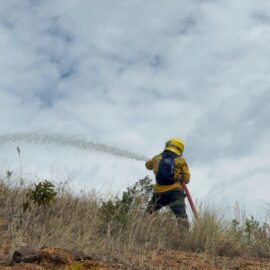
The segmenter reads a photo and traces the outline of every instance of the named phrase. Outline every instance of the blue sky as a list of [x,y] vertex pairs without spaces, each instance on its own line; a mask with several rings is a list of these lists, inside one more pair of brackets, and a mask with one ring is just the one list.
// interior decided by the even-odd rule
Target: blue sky
[[[209,1],[190,0],[172,1],[77,1],[73,0],[25,1],[5,0],[0,5],[0,134],[23,132],[35,132],[57,134],[79,134],[91,140],[108,144],[149,156],[161,151],[166,140],[175,136],[182,137],[186,144],[185,155],[190,166],[192,177],[190,188],[195,197],[203,200],[224,201],[231,205],[238,201],[259,212],[269,200],[269,182],[270,88],[270,4],[269,0]],[[96,152],[88,153],[73,149],[47,146],[21,145],[25,177],[52,177],[56,179],[73,179],[82,188],[96,188],[109,191],[118,191],[148,174],[142,162],[133,161]],[[0,145],[1,153],[0,160],[3,173],[7,168],[15,170],[18,166],[15,145]]]

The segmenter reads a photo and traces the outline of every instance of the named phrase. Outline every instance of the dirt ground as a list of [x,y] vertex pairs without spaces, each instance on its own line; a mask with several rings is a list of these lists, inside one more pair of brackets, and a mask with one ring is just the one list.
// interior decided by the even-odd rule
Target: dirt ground
[[[187,252],[175,251],[158,251],[155,256],[150,259],[148,263],[151,261],[152,269],[181,269],[204,270],[209,269],[213,270],[230,269],[237,270],[270,269],[270,260],[262,259],[254,259],[239,257],[215,257],[203,254],[199,254]],[[149,256],[153,256],[151,253]]]
[[203,254],[199,254],[179,251],[166,251],[168,250],[149,251],[141,257],[143,258],[137,266],[126,265],[115,260],[103,260],[89,257],[84,260],[76,258],[68,251],[55,248],[45,248],[37,252],[39,260],[29,263],[22,262],[11,265],[12,261],[5,260],[0,263],[0,270],[42,270],[46,269],[55,270],[57,269],[62,270],[114,270],[114,269],[147,270],[155,269],[159,270],[163,269],[170,270],[182,269],[189,270],[204,270],[208,269],[213,270],[225,269],[240,270],[270,269],[270,260],[263,259],[236,257],[215,257]]

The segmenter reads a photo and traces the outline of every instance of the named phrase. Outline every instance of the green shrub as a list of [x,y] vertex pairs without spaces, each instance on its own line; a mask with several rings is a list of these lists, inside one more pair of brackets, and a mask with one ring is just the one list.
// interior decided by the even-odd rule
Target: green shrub
[[148,201],[153,189],[153,184],[150,182],[152,181],[149,177],[145,177],[137,182],[132,186],[127,188],[127,191],[123,191],[121,198],[117,197],[117,196],[107,201],[102,201],[102,204],[99,210],[100,215],[104,223],[110,223],[118,227],[125,228],[127,224],[128,216],[131,209],[138,209],[138,211],[144,211]]
[[53,183],[47,180],[42,181],[44,182],[39,182],[38,184],[34,184],[35,188],[33,189],[28,189],[28,191],[26,195],[27,199],[23,204],[23,210],[24,212],[31,209],[31,204],[36,204],[34,205],[42,206],[45,208],[51,205],[53,201],[54,201],[57,194],[54,190],[55,185],[54,187]]

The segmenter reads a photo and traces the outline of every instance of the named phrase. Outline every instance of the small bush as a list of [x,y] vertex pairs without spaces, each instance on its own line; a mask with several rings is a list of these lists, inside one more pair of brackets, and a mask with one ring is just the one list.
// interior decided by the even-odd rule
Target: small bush
[[270,257],[270,228],[269,224],[265,223],[261,224],[252,216],[251,217],[246,219],[245,224],[244,232],[246,233],[246,243],[248,247],[248,252],[251,256],[262,257]]
[[54,186],[52,182],[45,180],[42,182],[37,183],[39,184],[34,184],[35,188],[33,189],[28,189],[28,191],[26,195],[27,199],[23,204],[23,209],[24,213],[27,210],[31,209],[31,204],[34,204],[39,206],[43,206],[43,208],[45,208],[51,205],[54,201],[57,194],[54,190]]
[[123,191],[121,198],[117,197],[112,198],[107,201],[102,201],[102,205],[99,209],[100,216],[104,223],[111,223],[115,228],[115,226],[119,228],[125,229],[127,225],[129,214],[132,209],[136,209],[140,212],[143,212],[146,206],[151,195],[153,189],[153,185],[149,177],[145,177],[137,182],[132,186],[127,188],[127,191]]

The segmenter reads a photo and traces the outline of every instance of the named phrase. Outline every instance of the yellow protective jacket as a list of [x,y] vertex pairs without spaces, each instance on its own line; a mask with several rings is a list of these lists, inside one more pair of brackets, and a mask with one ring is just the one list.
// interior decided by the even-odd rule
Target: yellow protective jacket
[[[155,192],[160,193],[175,189],[179,189],[182,190],[183,188],[180,182],[180,181],[184,181],[185,183],[189,183],[190,179],[190,175],[188,166],[185,159],[180,156],[175,158],[175,168],[174,177],[175,179],[179,179],[179,181],[176,181],[174,184],[170,185],[161,185],[157,183],[155,184],[154,189]],[[146,162],[145,165],[148,170],[153,170],[153,171],[156,177],[157,174],[159,163],[163,155],[159,154]]]

